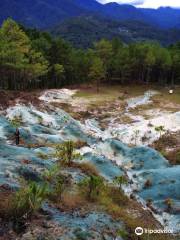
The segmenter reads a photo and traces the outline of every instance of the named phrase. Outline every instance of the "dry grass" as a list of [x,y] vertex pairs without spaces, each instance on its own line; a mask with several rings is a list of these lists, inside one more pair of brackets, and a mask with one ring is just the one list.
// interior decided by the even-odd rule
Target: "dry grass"
[[98,176],[99,174],[97,170],[94,165],[88,162],[84,162],[80,163],[76,162],[71,163],[74,164],[71,166],[79,169],[84,173],[88,175],[93,175]]
[[157,151],[161,152],[162,155],[167,158],[172,165],[179,165],[180,163],[180,139],[179,141],[180,132],[179,132],[171,134],[169,133],[168,133],[164,135],[156,141],[153,143],[151,147],[155,148]]
[[[139,226],[145,228],[154,229],[158,229],[163,228],[154,218],[149,210],[143,210],[142,206],[134,200],[130,199],[119,189],[109,184],[105,184],[105,186],[100,193],[97,199],[93,203],[96,208],[100,210],[103,210],[109,214],[110,214],[113,219],[123,221],[129,234],[128,236],[128,240],[137,240],[137,236],[134,232],[135,228]],[[72,199],[68,192],[65,196],[64,201],[65,203],[67,200],[68,209],[75,209],[80,206],[86,208],[86,209],[90,207],[91,203],[87,201],[82,194],[78,194],[72,195]],[[88,163],[75,163],[76,167],[81,169],[85,173],[91,175],[98,175],[98,173],[94,166]],[[149,240],[167,240],[171,239],[172,240],[177,238],[168,235],[152,234],[149,238]],[[142,235],[138,240],[147,240],[147,235]]]
[[85,141],[79,140],[75,142],[75,148],[79,149],[85,146],[87,146],[87,143]]
[[[126,227],[128,234],[128,240],[137,240],[137,236],[134,232],[135,228],[141,226],[142,228],[151,229],[160,229],[163,227],[155,220],[150,211],[146,210],[143,210],[141,205],[138,203],[125,197],[121,191],[115,191],[114,193],[114,188],[112,193],[110,190],[111,195],[106,195],[100,199],[100,204],[104,206],[105,210],[106,211],[111,215],[113,219],[123,221]],[[176,239],[175,237],[163,234],[162,235],[158,234],[151,234],[148,239],[151,240],[170,240]],[[147,235],[143,235],[138,238],[138,240],[147,240]]]
[[153,99],[155,99],[161,102],[163,101],[164,103],[164,101],[169,102],[176,104],[180,104],[180,86],[176,87],[173,94],[169,94],[169,90],[167,88],[163,88],[161,87],[160,89],[160,86],[157,90],[162,94],[154,96]]
[[177,146],[178,142],[176,138],[173,134],[165,134],[158,139],[158,140],[153,143],[153,146],[156,150],[161,151],[166,149],[167,148],[173,148]]
[[169,152],[165,152],[164,156],[167,158],[172,165],[180,165],[180,148],[176,149],[174,149],[174,150]]
[[13,193],[10,191],[4,191],[0,192],[0,218],[5,219],[7,219],[10,214],[12,207],[13,197]]
[[84,198],[80,195],[76,193],[66,192],[64,192],[62,196],[62,199],[59,205],[59,207],[65,211],[72,211],[82,208],[82,207],[87,205],[87,203]]
[[95,87],[87,88],[80,88],[80,89],[76,94],[74,97],[77,97],[83,100],[84,99],[88,100],[89,104],[89,106],[95,107],[106,104],[106,103],[113,102],[118,99],[120,100],[122,95],[125,93],[126,93],[126,98],[135,97],[141,95],[147,90],[152,87],[145,85],[139,85],[141,86],[135,85],[124,86],[118,85],[102,85],[98,94],[94,88]]

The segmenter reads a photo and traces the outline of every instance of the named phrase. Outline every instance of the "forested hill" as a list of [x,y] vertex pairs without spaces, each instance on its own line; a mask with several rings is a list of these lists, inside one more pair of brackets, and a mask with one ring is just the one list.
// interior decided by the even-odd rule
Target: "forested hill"
[[44,28],[51,27],[59,23],[64,20],[68,19],[72,17],[79,16],[83,14],[92,14],[96,13],[100,16],[108,17],[110,19],[114,19],[120,21],[139,21],[147,23],[162,28],[180,28],[180,9],[165,8],[153,9],[144,9],[136,8],[130,5],[120,5],[116,3],[111,3],[103,5],[98,2],[94,0],[0,0],[0,24],[4,20],[10,17],[19,22],[26,25],[31,27]]
[[92,47],[94,42],[96,42],[103,38],[109,39],[110,40],[116,37],[120,38],[124,42],[126,43],[142,41],[157,41],[163,45],[167,46],[173,43],[180,41],[180,29],[162,29],[140,21],[125,21],[111,20],[104,17],[100,17],[96,15],[80,15],[82,16],[72,18],[64,21],[59,24],[51,29],[51,33],[55,36],[59,36],[71,43],[74,47],[85,48]]
[[86,83],[95,84],[99,90],[101,83],[112,84],[128,84],[132,83],[145,84],[152,83],[164,85],[169,84],[173,85],[180,83],[180,44],[178,43],[167,47],[163,47],[157,43],[147,42],[141,42],[130,44],[124,44],[119,38],[115,38],[111,41],[103,39],[97,42],[90,49],[81,49],[75,48],[70,45],[64,40],[60,38],[54,38],[48,33],[30,29],[26,29],[19,25],[11,19],[7,19],[3,24],[0,30],[0,88],[4,89],[19,90],[42,88],[58,88],[69,85]]

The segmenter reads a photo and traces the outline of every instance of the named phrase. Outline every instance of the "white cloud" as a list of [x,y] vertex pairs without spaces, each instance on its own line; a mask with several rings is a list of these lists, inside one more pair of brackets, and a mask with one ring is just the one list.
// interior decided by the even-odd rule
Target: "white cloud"
[[126,4],[131,4],[135,6],[149,8],[157,8],[161,6],[167,6],[176,7],[180,7],[180,0],[97,0],[102,3],[113,2],[121,3]]

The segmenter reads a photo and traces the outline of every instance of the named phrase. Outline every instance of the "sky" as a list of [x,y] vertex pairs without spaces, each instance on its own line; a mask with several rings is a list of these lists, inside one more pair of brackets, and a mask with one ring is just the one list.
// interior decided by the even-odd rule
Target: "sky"
[[126,4],[130,4],[136,6],[136,7],[153,8],[157,8],[161,6],[167,6],[176,7],[180,8],[180,0],[97,0],[102,3],[114,2]]

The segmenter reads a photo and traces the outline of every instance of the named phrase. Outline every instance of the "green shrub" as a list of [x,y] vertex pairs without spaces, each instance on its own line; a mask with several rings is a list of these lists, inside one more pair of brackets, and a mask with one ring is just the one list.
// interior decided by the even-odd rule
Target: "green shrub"
[[17,220],[22,218],[26,216],[27,217],[29,217],[41,208],[42,203],[44,202],[47,197],[48,193],[48,189],[46,184],[42,185],[40,185],[34,182],[31,182],[27,185],[24,184],[14,195],[13,201],[11,207],[11,213],[13,220]]
[[116,176],[113,181],[113,182],[119,186],[121,189],[122,185],[124,185],[128,183],[128,180],[126,176],[124,175],[120,176]]
[[65,187],[70,185],[70,181],[69,176],[64,176],[66,175],[61,174],[60,170],[60,166],[58,165],[54,165],[53,167],[48,170],[45,170],[43,174],[43,178],[46,180],[49,185],[49,189],[51,189],[50,193],[49,194],[50,199],[56,202],[60,200],[61,200],[63,192],[67,188]]
[[80,191],[85,194],[86,198],[91,201],[92,200],[96,200],[100,193],[104,187],[104,183],[103,178],[99,176],[91,175],[91,176],[84,178],[79,184]]
[[82,158],[80,154],[75,152],[75,145],[73,141],[67,141],[61,144],[56,145],[56,150],[54,154],[54,155],[62,164],[70,166],[72,164],[73,160]]
[[11,124],[14,128],[18,128],[22,125],[23,121],[22,120],[22,116],[21,115],[19,116],[15,116],[13,119],[9,120]]
[[60,170],[60,167],[57,165],[52,166],[50,169],[47,169],[43,172],[42,177],[47,181],[50,183],[55,179]]

